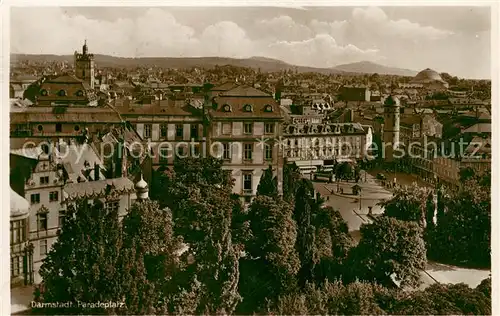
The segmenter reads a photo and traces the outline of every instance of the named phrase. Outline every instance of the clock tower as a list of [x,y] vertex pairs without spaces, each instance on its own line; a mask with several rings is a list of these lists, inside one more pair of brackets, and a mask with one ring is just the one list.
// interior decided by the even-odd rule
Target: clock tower
[[94,72],[95,66],[94,55],[88,53],[88,48],[85,39],[85,42],[82,48],[82,52],[81,54],[76,51],[75,50],[74,57],[75,76],[88,84],[91,89],[94,89],[94,81],[95,76]]

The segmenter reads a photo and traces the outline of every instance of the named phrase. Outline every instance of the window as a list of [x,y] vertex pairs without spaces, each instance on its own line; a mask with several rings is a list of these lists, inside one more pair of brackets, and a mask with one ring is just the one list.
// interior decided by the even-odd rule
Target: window
[[230,144],[228,143],[224,143],[223,146],[223,159],[228,160],[232,159],[231,158],[231,151]]
[[58,226],[61,227],[62,227],[65,221],[66,213],[66,211],[64,210],[60,210],[59,213],[58,222]]
[[244,107],[244,111],[247,112],[252,112],[252,105],[248,104],[247,103]]
[[247,160],[251,160],[252,158],[253,144],[244,144],[244,159]]
[[31,194],[30,198],[31,200],[31,204],[36,204],[40,203],[40,194],[38,193],[36,194]]
[[168,148],[159,148],[159,160],[161,163],[165,163],[168,162],[169,150]]
[[58,93],[58,95],[62,97],[66,96],[66,91],[64,90],[60,90]]
[[225,135],[230,135],[232,131],[232,127],[231,123],[222,123],[222,134]]
[[38,216],[38,230],[40,231],[47,230],[48,218],[48,214],[46,213],[40,213],[36,216]]
[[43,131],[43,126],[42,125],[38,125],[37,128],[39,132]]
[[271,160],[272,158],[272,152],[273,154],[272,149],[273,149],[271,145],[270,144],[266,144],[264,145],[265,153],[265,159],[267,160]]
[[272,123],[266,123],[265,126],[265,134],[274,134],[274,124]]
[[198,124],[193,124],[195,125],[191,125],[191,135],[190,135],[192,139],[198,139],[199,135],[198,130]]
[[244,134],[253,134],[253,123],[244,123]]
[[193,155],[195,158],[199,156],[200,154],[200,144],[195,144],[193,148]]
[[49,182],[49,177],[47,176],[43,176],[45,177],[40,177],[40,184],[43,185],[48,184]]
[[163,137],[167,137],[168,125],[166,124],[161,124],[160,127],[160,136]]
[[152,125],[150,124],[145,124],[144,127],[144,136],[145,138],[149,138],[151,137]]
[[79,125],[75,125],[74,129],[75,131],[79,131],[80,129]]
[[47,240],[45,239],[41,240],[40,241],[40,255],[46,255],[47,253]]
[[183,125],[181,124],[176,124],[176,138],[181,139],[183,138],[183,132],[184,134]]
[[10,236],[11,240],[10,242],[11,244],[15,244],[20,243],[26,240],[26,220],[18,220],[16,221],[12,221],[10,224]]
[[56,124],[55,128],[56,132],[62,132],[62,124],[60,123],[56,123]]
[[272,106],[268,104],[268,105],[265,106],[265,111],[268,112],[272,112],[273,111],[273,107]]
[[22,262],[23,258],[20,256],[13,256],[15,257],[11,257],[11,277],[16,277],[20,275],[21,275],[22,269]]
[[53,191],[49,193],[49,201],[52,202],[58,201],[58,191]]
[[182,145],[183,146],[177,146],[177,154],[179,158],[184,158],[188,155],[187,154],[186,146]]
[[119,209],[119,201],[115,200],[113,201],[109,201],[105,203],[106,210],[109,212],[117,212]]
[[246,191],[252,191],[252,173],[248,172],[243,174],[243,190]]

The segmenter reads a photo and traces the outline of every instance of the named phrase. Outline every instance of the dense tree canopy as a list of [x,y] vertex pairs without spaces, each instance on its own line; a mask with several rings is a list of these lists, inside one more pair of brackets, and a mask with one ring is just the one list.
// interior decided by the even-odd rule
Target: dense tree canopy
[[404,286],[415,286],[419,284],[420,276],[420,270],[425,269],[426,263],[426,251],[423,236],[423,230],[417,223],[398,220],[390,217],[378,217],[372,224],[365,224],[360,227],[361,239],[358,245],[352,251],[350,255],[350,262],[354,274],[351,279],[359,278],[363,280],[372,281],[376,281],[384,285],[388,285],[392,284],[391,278],[399,282]]
[[87,314],[104,313],[105,309],[92,309],[77,305],[77,301],[88,302],[107,301],[111,300],[121,302],[124,291],[128,290],[120,284],[116,268],[120,252],[121,240],[117,211],[109,211],[105,209],[103,203],[97,199],[91,206],[88,200],[82,200],[77,202],[76,206],[69,206],[65,222],[57,241],[45,259],[40,269],[40,274],[43,279],[42,294],[39,299],[44,302],[73,302],[72,308],[56,311],[56,313],[82,313]]

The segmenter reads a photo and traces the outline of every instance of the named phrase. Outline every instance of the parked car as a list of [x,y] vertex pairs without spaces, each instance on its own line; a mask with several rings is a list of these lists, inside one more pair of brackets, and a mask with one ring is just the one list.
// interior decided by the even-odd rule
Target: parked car
[[379,172],[376,176],[377,179],[380,180],[386,180],[386,176],[384,174],[380,173]]

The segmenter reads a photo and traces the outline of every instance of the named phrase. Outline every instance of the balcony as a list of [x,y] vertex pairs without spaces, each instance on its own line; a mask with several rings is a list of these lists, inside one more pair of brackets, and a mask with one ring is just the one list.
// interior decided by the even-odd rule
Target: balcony
[[242,191],[242,195],[253,195],[253,190],[251,189],[243,189]]

